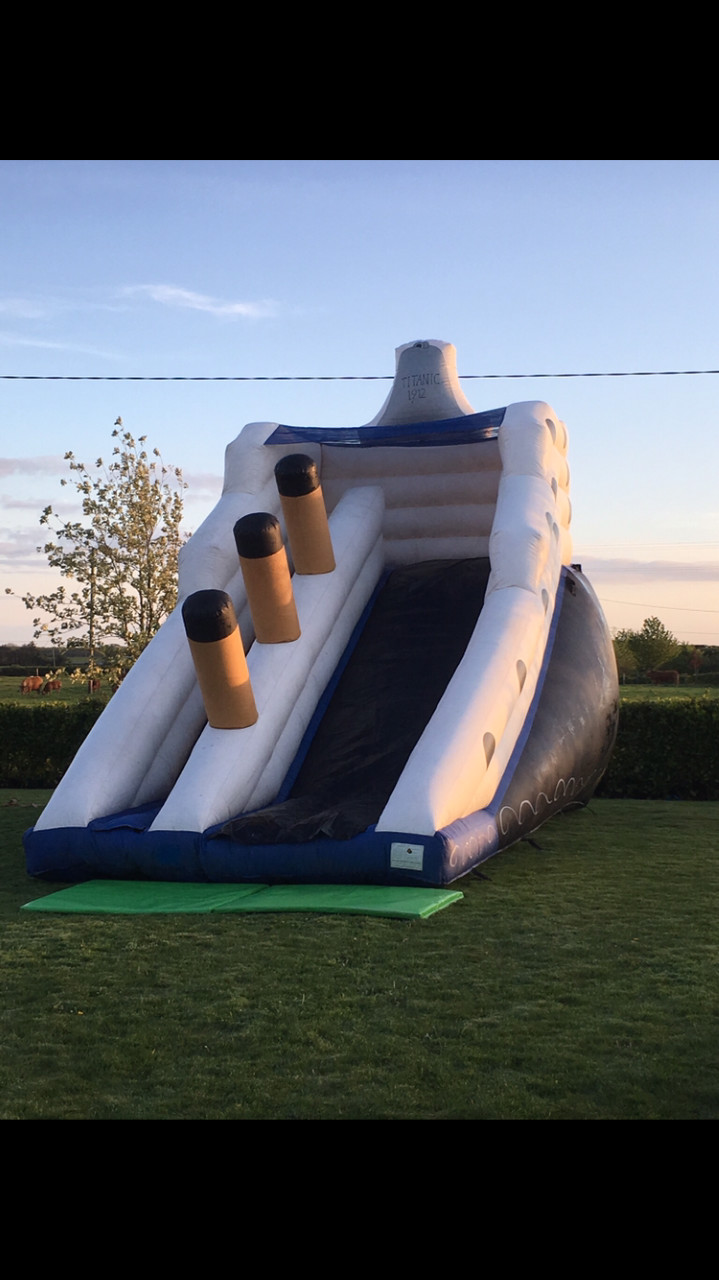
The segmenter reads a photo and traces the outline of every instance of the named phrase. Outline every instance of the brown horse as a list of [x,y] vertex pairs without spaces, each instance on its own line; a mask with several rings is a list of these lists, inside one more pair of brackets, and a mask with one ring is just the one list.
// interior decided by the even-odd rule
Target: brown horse
[[32,692],[42,692],[44,681],[42,677],[38,676],[31,676],[24,678],[20,686],[20,693],[22,694]]

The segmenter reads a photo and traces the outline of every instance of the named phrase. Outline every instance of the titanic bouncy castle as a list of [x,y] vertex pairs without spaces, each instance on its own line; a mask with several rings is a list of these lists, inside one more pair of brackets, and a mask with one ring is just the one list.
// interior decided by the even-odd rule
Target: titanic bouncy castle
[[366,426],[322,428],[251,422],[226,449],[223,495],[179,557],[179,603],[102,713],[25,842],[28,872],[49,880],[77,882],[95,878],[244,883],[446,885],[530,833],[563,809],[586,804],[606,768],[617,731],[618,683],[611,638],[597,598],[571,553],[567,429],[547,403],[532,401],[476,413],[461,391],[452,344],[427,339],[398,347],[394,384],[377,417]]

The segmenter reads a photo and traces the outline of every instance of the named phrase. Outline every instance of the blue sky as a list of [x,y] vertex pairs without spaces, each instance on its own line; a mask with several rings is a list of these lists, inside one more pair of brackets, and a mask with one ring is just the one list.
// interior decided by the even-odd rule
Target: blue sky
[[[0,373],[4,375],[183,376],[392,375],[396,346],[419,338],[441,338],[456,345],[460,375],[559,374],[719,368],[719,161],[704,160],[0,160]],[[636,627],[654,613],[681,639],[719,645],[719,375],[677,377],[466,379],[461,386],[477,411],[532,398],[547,400],[569,427],[574,554],[596,588],[611,627]],[[32,639],[31,615],[3,589],[36,594],[56,583],[36,549],[42,538],[38,518],[46,504],[69,514],[71,490],[59,487],[67,449],[89,463],[108,454],[116,417],[185,472],[187,528],[196,529],[220,494],[225,446],[248,421],[267,420],[302,425],[355,425],[372,419],[386,396],[387,382],[53,382],[3,378],[0,457],[0,643]]]

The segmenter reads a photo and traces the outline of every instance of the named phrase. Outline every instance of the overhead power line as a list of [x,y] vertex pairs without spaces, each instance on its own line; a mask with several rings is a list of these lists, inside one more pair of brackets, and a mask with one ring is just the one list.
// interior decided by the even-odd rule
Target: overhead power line
[[605,542],[591,542],[582,540],[582,548],[629,547],[643,547],[710,546],[718,546],[719,542],[713,540],[691,541],[659,541],[641,542],[628,539],[623,541]]
[[719,610],[713,609],[704,609],[679,605],[654,604],[645,602],[633,602],[616,600],[600,595],[600,598],[603,603],[611,603],[631,607],[666,609],[671,610],[685,612],[697,612],[709,614],[719,614]]
[[[208,382],[351,381],[356,380],[371,381],[381,380],[394,381],[394,375],[171,375],[58,375],[0,374],[0,380],[69,381],[103,381],[114,382],[137,381],[170,382]],[[479,374],[463,374],[458,376],[464,380],[568,379],[573,378],[603,378],[673,376],[699,376],[719,374],[719,369],[699,370],[658,370],[595,372]]]

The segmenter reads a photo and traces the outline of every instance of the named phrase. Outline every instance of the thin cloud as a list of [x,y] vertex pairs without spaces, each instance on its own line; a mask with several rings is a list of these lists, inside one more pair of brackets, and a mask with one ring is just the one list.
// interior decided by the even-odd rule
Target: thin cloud
[[59,351],[112,360],[120,358],[116,353],[83,344],[61,342],[44,339],[27,338],[21,335],[6,331],[0,331],[0,345],[5,346],[36,348]]
[[42,553],[38,554],[39,534],[29,530],[18,531],[6,528],[0,528],[0,565],[14,573],[29,571],[48,571],[47,560],[42,558]]
[[44,455],[35,457],[15,458],[0,458],[0,476],[16,474],[38,475],[36,474],[55,475],[66,470],[65,462],[62,455]]
[[28,299],[12,297],[8,298],[0,298],[0,313],[22,319],[42,319],[51,315],[56,308],[46,302],[39,302]]
[[0,504],[4,509],[25,510],[37,511],[41,508],[37,499],[19,499],[7,494],[2,494],[0,497]]
[[98,290],[94,296],[84,296],[77,292],[71,292],[65,295],[40,295],[27,297],[10,295],[0,296],[0,314],[17,319],[40,320],[52,319],[69,312],[75,313],[103,311],[115,312],[125,309],[117,305],[116,301],[108,301],[105,296],[97,296]]
[[183,480],[188,484],[188,489],[185,495],[185,500],[209,494],[218,496],[221,492],[223,483],[223,476],[216,473],[187,472],[183,470]]
[[275,316],[279,309],[279,304],[271,299],[255,301],[228,301],[174,286],[159,284],[143,284],[124,288],[121,292],[123,296],[143,295],[163,305],[201,311],[225,318],[267,318]]
[[642,581],[653,583],[657,581],[696,582],[708,582],[719,583],[719,563],[715,562],[658,560],[654,561],[640,561],[632,559],[597,559],[579,556],[583,567],[590,579],[600,577],[604,579]]

